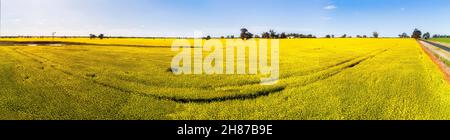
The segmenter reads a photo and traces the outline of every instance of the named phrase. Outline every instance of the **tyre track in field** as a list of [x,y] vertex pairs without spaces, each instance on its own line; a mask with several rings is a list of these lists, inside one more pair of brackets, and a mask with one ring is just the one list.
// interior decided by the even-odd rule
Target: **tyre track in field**
[[[118,91],[129,94],[133,94],[141,96],[149,97],[160,100],[166,100],[173,101],[179,103],[206,103],[221,102],[233,100],[245,100],[254,99],[272,94],[278,93],[284,90],[288,87],[295,86],[305,86],[320,81],[327,79],[333,76],[338,74],[347,69],[352,68],[369,59],[375,57],[375,56],[387,51],[388,50],[384,50],[368,56],[362,57],[364,58],[359,57],[343,61],[331,66],[329,66],[320,71],[313,73],[313,74],[329,70],[333,68],[341,66],[346,64],[346,66],[336,71],[332,71],[328,73],[324,76],[312,81],[307,82],[303,84],[297,85],[294,83],[289,83],[295,85],[288,85],[282,86],[265,91],[259,91],[252,94],[248,94],[227,96],[210,98],[199,98],[193,99],[176,97],[164,96],[160,96],[132,90],[118,86],[113,85],[106,83],[81,75],[56,67],[56,65],[64,66],[57,62],[55,62],[47,58],[34,54],[29,53],[22,51],[17,50],[19,49],[12,49],[16,52],[31,59],[36,62],[43,64],[47,62],[50,63],[50,67],[67,75],[68,75],[89,81],[100,86]],[[36,57],[40,58],[46,61],[42,61],[36,58]],[[351,62],[359,58],[362,60]]]
[[[385,50],[377,51],[369,54],[369,55],[362,57],[356,58],[345,63],[339,64],[341,65],[337,65],[328,69],[323,70],[322,72],[325,71],[335,68],[338,69],[333,71],[327,72],[323,75],[318,75],[320,76],[316,79],[309,81],[305,83],[299,83],[301,84],[294,82],[288,82],[288,84],[287,85],[295,87],[300,87],[305,86],[321,81],[325,80],[334,76],[346,70],[353,68],[362,63],[379,55],[383,53],[388,51],[386,48]],[[341,68],[337,68],[341,66],[344,66]]]
[[[283,84],[285,85],[278,88],[273,89],[270,91],[259,91],[261,92],[254,95],[246,95],[227,97],[212,98],[206,99],[179,99],[171,98],[170,100],[183,103],[204,103],[221,102],[231,100],[239,100],[254,99],[272,94],[278,93],[284,90],[288,87],[291,87],[292,85],[287,84]],[[363,58],[359,57],[353,59],[338,63],[334,66],[330,66],[330,68],[322,70],[323,71],[329,70],[329,69],[343,65],[347,65],[341,69],[337,71],[333,71],[329,74],[316,80],[308,82],[302,85],[296,85],[299,86],[304,86],[315,83],[320,81],[325,80],[346,70],[355,67],[361,63],[377,56],[387,51],[387,49],[385,50],[378,51],[374,53],[371,53],[367,56],[361,57]],[[348,63],[359,58],[361,58],[362,59],[351,63]]]
[[[338,67],[345,64],[350,62],[364,57],[373,53],[372,51],[372,53],[368,53],[368,54],[355,57],[339,62],[335,64],[312,70],[307,70],[309,71],[302,72],[299,74],[294,74],[281,78],[283,79],[287,79],[293,77],[306,76],[311,75],[322,72],[326,71],[333,68]],[[220,86],[212,88],[207,88],[213,90],[215,89],[236,86],[244,86],[255,85],[260,84],[260,81],[255,81],[257,82],[251,82],[246,84],[242,84],[229,86]],[[135,83],[144,85],[149,86],[154,86],[152,85],[147,84],[149,83],[143,82],[130,80],[122,78],[118,78],[117,80],[119,80],[131,83]],[[63,66],[65,65],[63,64],[52,60],[35,54],[29,53],[28,54],[45,60],[49,62]],[[67,74],[71,72],[65,71],[66,72],[63,72]],[[150,60],[150,61],[159,62],[159,61]],[[56,66],[52,65],[50,66],[54,67]]]
[[321,72],[331,69],[331,68],[339,66],[352,61],[365,56],[366,55],[361,55],[363,56],[358,56],[353,58],[347,59],[343,61],[327,66],[320,68],[312,70],[310,70],[303,72],[297,72],[300,74],[292,74],[288,76],[284,77],[284,79],[286,79],[292,77],[305,76]]
[[[279,80],[284,80],[297,77],[300,77],[312,75],[319,73],[328,71],[331,69],[345,65],[350,65],[350,69],[352,67],[354,67],[360,63],[368,59],[375,57],[375,56],[387,51],[387,49],[383,50],[380,50],[369,53],[342,61],[337,63],[320,68],[314,70],[310,70],[305,72],[301,72],[301,74],[294,74],[284,77],[281,79]],[[258,82],[247,84],[237,85],[240,86],[244,86],[260,84],[259,80]],[[358,59],[362,59],[362,60],[355,62],[351,62],[356,60]],[[229,86],[222,86],[218,88],[231,87]]]
[[[387,51],[388,50],[381,50],[383,51],[378,51],[374,53],[367,56],[362,57],[364,58],[359,57],[341,62],[336,64],[335,66],[331,66],[328,68],[321,71],[325,71],[331,69],[335,67],[338,67],[342,65],[347,65],[341,69],[337,71],[333,71],[329,74],[323,77],[321,77],[313,81],[311,81],[301,85],[296,85],[299,86],[304,86],[315,83],[320,81],[325,80],[346,70],[355,67],[361,63],[377,56],[378,55],[383,53]],[[271,92],[267,92],[261,91],[263,92],[256,95],[245,95],[245,97],[241,97],[237,96],[238,97],[224,98],[215,98],[206,100],[204,99],[178,99],[177,102],[190,103],[207,103],[224,101],[231,100],[237,100],[242,99],[240,100],[250,99],[254,99],[260,97],[267,96],[271,94],[277,93],[282,91],[288,87],[290,87],[293,85],[285,84],[286,85],[279,88],[273,89],[273,91]],[[351,63],[348,63],[359,58],[361,58],[362,59]]]
[[[79,75],[69,71],[56,67],[55,64],[50,64],[50,67],[67,75],[79,78],[93,82],[95,84],[101,85],[101,86],[117,90],[122,92],[129,93],[133,93],[133,91],[129,90],[114,86],[94,80],[85,76]],[[43,57],[38,56],[34,54],[28,53],[23,51],[19,51],[16,49],[12,49],[12,50],[21,55],[31,59],[34,61],[39,63],[42,64],[47,63],[45,62],[40,60],[33,57],[37,57],[42,58],[51,63],[53,63],[54,62],[50,60]],[[148,96],[148,94],[145,94],[145,96]]]
[[[276,88],[266,91],[259,91],[254,94],[237,95],[220,97],[199,99],[188,99],[176,97],[162,96],[155,95],[153,94],[149,94],[128,89],[106,83],[84,76],[56,67],[56,65],[51,63],[55,62],[53,61],[48,59],[40,56],[22,51],[20,51],[16,48],[17,49],[12,49],[13,51],[34,61],[41,64],[47,63],[45,61],[50,64],[51,68],[52,68],[65,74],[74,77],[86,80],[98,85],[104,87],[122,92],[129,94],[134,94],[142,96],[149,97],[160,100],[167,100],[176,102],[181,103],[204,103],[221,102],[231,100],[242,100],[253,99],[271,94],[275,92],[279,92],[285,89],[285,87],[280,87]],[[46,60],[44,61],[40,60],[34,57],[36,57]]]

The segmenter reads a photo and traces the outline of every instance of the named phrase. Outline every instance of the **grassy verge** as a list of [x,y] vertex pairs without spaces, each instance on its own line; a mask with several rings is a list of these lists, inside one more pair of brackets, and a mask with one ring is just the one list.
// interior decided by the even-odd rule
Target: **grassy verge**
[[443,60],[446,65],[450,67],[450,61],[448,60]]

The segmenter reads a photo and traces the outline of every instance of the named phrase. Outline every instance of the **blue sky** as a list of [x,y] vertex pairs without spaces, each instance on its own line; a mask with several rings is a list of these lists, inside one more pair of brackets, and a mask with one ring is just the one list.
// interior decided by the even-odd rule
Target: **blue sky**
[[291,32],[320,35],[333,34],[339,35],[344,34],[354,35],[361,34],[371,35],[373,31],[379,32],[381,36],[396,36],[403,32],[410,33],[416,27],[424,31],[428,31],[434,34],[450,34],[450,1],[446,0],[1,0],[1,35],[51,35],[53,31],[60,35],[83,35],[104,33],[108,35],[137,36],[193,36],[196,30],[213,36],[217,36],[233,34],[238,35],[240,27],[245,27],[254,33],[259,34],[270,29],[274,29],[279,32]]

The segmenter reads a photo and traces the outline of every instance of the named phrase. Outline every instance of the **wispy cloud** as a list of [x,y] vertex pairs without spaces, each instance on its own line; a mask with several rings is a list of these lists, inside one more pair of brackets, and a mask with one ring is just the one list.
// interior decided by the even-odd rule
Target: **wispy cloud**
[[337,8],[337,6],[333,5],[327,5],[329,6],[325,6],[324,9],[327,10],[333,10]]

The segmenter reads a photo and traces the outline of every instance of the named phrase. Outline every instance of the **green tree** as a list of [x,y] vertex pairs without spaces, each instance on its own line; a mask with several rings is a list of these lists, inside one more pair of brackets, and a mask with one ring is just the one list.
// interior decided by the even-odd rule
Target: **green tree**
[[270,36],[269,32],[264,32],[261,34],[261,38],[266,38],[266,39],[270,38]]
[[411,37],[417,39],[421,38],[422,36],[422,32],[418,29],[417,28],[415,29],[414,30]]
[[286,33],[284,32],[280,34],[280,38],[283,39],[287,38]]
[[377,32],[373,32],[373,36],[374,38],[378,38],[379,37],[379,33]]
[[211,36],[209,35],[204,38],[206,40],[210,40],[211,38]]
[[95,39],[97,36],[93,34],[90,34],[89,37],[91,39]]
[[401,38],[409,38],[408,34],[407,33],[403,33],[398,36]]
[[426,32],[423,36],[424,39],[429,39],[431,36],[429,32]]
[[104,34],[100,34],[99,33],[98,38],[102,40],[103,38],[104,40]]
[[239,31],[241,31],[240,37],[242,38],[240,39],[246,40],[252,38],[253,38],[253,34],[248,31],[248,29],[244,28],[243,28]]
[[270,38],[278,38],[279,37],[277,33],[273,30],[269,30]]

